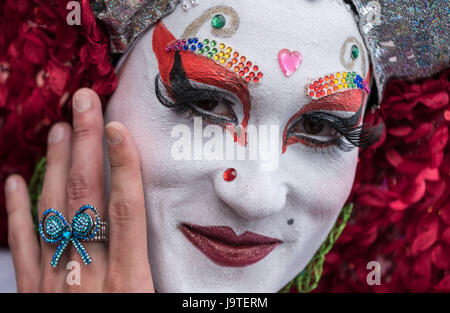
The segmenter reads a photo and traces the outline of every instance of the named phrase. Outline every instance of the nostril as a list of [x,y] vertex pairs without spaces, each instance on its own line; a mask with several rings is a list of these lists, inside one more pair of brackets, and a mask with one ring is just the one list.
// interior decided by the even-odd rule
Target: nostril
[[284,208],[286,201],[287,187],[280,181],[280,177],[273,173],[269,173],[253,169],[248,168],[239,168],[239,178],[237,178],[237,168],[223,168],[218,171],[215,177],[214,186],[218,199],[224,202],[231,211],[246,220],[258,220],[278,213]]
[[223,174],[223,176],[224,180],[228,182],[232,181],[236,178],[237,174],[237,171],[233,168],[228,168],[230,169],[225,170]]

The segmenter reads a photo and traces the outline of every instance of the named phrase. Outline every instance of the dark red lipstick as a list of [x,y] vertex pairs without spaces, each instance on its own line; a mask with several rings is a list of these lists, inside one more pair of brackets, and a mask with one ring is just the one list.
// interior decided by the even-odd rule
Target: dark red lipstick
[[229,226],[204,226],[185,224],[180,224],[179,228],[189,241],[212,261],[216,264],[223,266],[238,267],[243,267],[258,262],[266,256],[277,246],[283,242],[277,239],[261,235],[247,231],[238,236]]

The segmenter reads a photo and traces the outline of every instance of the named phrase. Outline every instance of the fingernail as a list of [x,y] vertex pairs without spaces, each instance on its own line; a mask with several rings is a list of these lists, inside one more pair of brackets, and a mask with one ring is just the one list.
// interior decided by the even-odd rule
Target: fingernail
[[53,144],[58,142],[62,140],[64,137],[64,128],[62,125],[58,124],[54,125],[50,131],[48,138],[48,142],[49,144]]
[[77,112],[83,112],[87,110],[91,107],[91,99],[88,93],[81,91],[82,92],[77,92],[74,97],[74,107]]
[[120,124],[117,122],[111,122],[106,125],[105,129],[106,133],[106,139],[108,143],[109,144],[114,145],[120,143],[122,140],[122,133],[120,128]]
[[7,194],[16,190],[17,186],[18,185],[17,180],[14,176],[10,176],[7,180],[5,184],[5,193]]

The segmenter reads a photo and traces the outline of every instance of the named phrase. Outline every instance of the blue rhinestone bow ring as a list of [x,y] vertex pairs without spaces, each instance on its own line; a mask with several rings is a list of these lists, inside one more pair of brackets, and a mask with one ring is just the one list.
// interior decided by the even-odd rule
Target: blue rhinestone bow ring
[[[97,209],[93,205],[85,204],[76,213],[71,224],[68,223],[61,212],[53,208],[47,209],[43,214],[39,224],[39,231],[42,238],[49,243],[60,243],[51,261],[53,267],[57,266],[61,256],[68,244],[72,242],[82,259],[87,266],[93,261],[80,241],[105,241],[107,232],[105,222],[101,222]],[[93,217],[89,214],[88,211],[92,211]]]

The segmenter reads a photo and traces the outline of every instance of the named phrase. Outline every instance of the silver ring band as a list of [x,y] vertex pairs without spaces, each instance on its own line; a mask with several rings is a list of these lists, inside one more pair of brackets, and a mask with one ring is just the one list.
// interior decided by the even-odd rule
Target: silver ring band
[[88,239],[85,241],[92,242],[104,242],[108,241],[108,227],[107,222],[101,221],[100,220],[98,230],[96,234],[93,238],[89,239]]

